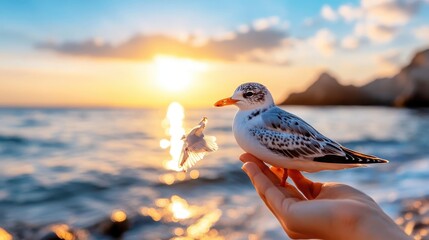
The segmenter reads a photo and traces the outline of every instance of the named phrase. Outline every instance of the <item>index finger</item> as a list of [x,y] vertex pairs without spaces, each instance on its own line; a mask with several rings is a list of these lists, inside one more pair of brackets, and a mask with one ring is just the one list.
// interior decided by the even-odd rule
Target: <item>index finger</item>
[[288,174],[289,176],[294,182],[297,187],[307,198],[308,199],[313,199],[317,197],[321,191],[323,184],[318,182],[313,182],[307,178],[302,175],[300,171],[294,170],[288,170]]
[[289,184],[281,190],[279,186],[274,185],[272,181],[266,176],[256,164],[252,162],[248,162],[243,165],[243,169],[247,174],[251,180],[256,190],[260,196],[265,198],[268,203],[273,207],[276,212],[281,212],[284,206],[282,207],[284,200],[287,200],[287,204],[301,200],[299,191],[296,188]]
[[267,165],[260,160],[254,156],[248,153],[245,153],[240,156],[240,160],[244,163],[248,162],[252,162],[256,164],[269,179],[270,180],[276,185],[280,185],[280,180],[270,169]]

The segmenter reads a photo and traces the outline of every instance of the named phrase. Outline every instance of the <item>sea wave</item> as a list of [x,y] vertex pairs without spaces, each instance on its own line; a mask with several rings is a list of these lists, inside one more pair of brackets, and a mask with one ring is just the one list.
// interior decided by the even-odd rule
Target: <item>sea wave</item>
[[53,148],[62,148],[66,146],[66,143],[60,141],[43,139],[30,138],[17,135],[0,135],[0,147],[1,145],[14,146],[35,145],[42,147]]
[[[178,227],[184,230],[198,220],[187,220],[183,223],[155,221],[141,215],[141,207],[155,207],[158,199],[169,199],[176,195],[186,200],[188,204],[204,208],[209,205],[222,210],[222,216],[214,227],[222,234],[229,230],[233,233],[242,232],[244,240],[249,234],[255,234],[262,239],[278,239],[268,234],[274,230],[273,236],[282,231],[275,220],[263,206],[237,158],[241,152],[231,133],[231,123],[235,110],[213,111],[208,109],[187,111],[184,126],[193,127],[204,114],[210,119],[206,134],[216,136],[220,149],[198,163],[192,170],[198,171],[199,175],[192,180],[190,173],[183,178],[183,174],[165,169],[163,163],[171,158],[168,149],[161,149],[159,140],[166,138],[162,126],[163,115],[155,111],[137,109],[125,110],[58,110],[38,110],[0,111],[2,123],[0,127],[0,207],[0,226],[13,233],[15,238],[24,239],[17,236],[37,225],[36,232],[55,222],[65,223],[72,228],[84,228],[92,239],[99,239],[96,230],[90,227],[101,223],[101,219],[109,219],[113,209],[125,210],[133,225],[124,239],[152,239],[169,239],[173,230]],[[363,169],[351,169],[343,171],[327,171],[305,175],[315,181],[324,182],[337,181],[354,186],[376,199],[384,209],[394,195],[399,200],[405,196],[418,196],[423,193],[427,194],[428,164],[429,149],[427,145],[429,133],[427,115],[393,109],[389,109],[387,117],[385,109],[352,109],[340,107],[331,109],[329,114],[316,108],[295,108],[305,119],[317,116],[317,129],[335,139],[341,139],[340,143],[347,147],[391,160],[390,164],[376,165]],[[250,215],[258,206],[262,208],[250,222]],[[162,179],[164,175],[175,178],[173,182]],[[238,217],[249,221],[243,223],[229,217]],[[260,232],[249,229],[257,225]],[[236,229],[231,227],[234,222],[238,224]],[[395,211],[389,211],[390,216],[394,216]],[[28,240],[36,235],[29,234]],[[367,117],[362,120],[356,116]]]
[[363,139],[347,141],[344,141],[340,143],[344,146],[352,146],[371,145],[395,145],[403,143],[404,141],[397,140],[393,139],[379,139],[367,138],[365,138]]
[[[191,179],[189,178],[182,181],[177,181],[171,184],[157,183],[155,187],[166,186],[177,189],[191,189],[204,188],[214,186],[222,186],[229,185],[227,186],[238,185],[248,185],[249,181],[247,176],[241,169],[238,165],[234,168],[230,168],[227,170],[221,171],[211,170],[205,169],[207,170],[202,171],[201,175],[196,179]],[[213,174],[213,172],[218,172],[217,174]],[[206,176],[205,173],[209,173]]]
[[43,180],[39,177],[29,174],[24,174],[12,177],[11,177],[4,182],[9,187],[5,188],[6,193],[4,198],[0,199],[0,204],[29,205],[40,203],[46,204],[53,201],[57,202],[66,199],[70,199],[74,197],[83,196],[87,194],[91,195],[98,194],[105,194],[105,192],[119,190],[123,188],[127,188],[137,184],[141,186],[150,185],[144,180],[136,176],[118,175],[114,176],[109,174],[99,174],[93,174],[93,177],[87,177],[54,183],[56,180]]
[[133,132],[123,132],[107,134],[103,134],[98,137],[102,138],[104,140],[131,140],[148,139],[152,139],[154,138],[145,132],[141,131],[135,131]]
[[232,126],[219,126],[217,127],[213,127],[208,129],[208,131],[212,131],[227,132],[231,132],[232,130]]
[[17,126],[24,128],[40,127],[44,127],[49,125],[49,122],[42,120],[31,118],[27,119],[23,119],[19,125]]
[[23,144],[27,143],[29,139],[20,136],[14,135],[0,135],[0,144],[2,143],[19,144]]

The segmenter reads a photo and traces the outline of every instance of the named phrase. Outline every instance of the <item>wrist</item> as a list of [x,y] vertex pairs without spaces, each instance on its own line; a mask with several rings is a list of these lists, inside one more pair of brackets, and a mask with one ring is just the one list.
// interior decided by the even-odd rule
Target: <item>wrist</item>
[[354,239],[365,239],[372,240],[372,239],[376,240],[377,239],[408,240],[412,239],[410,236],[406,235],[404,231],[389,217],[383,212],[379,211],[374,212],[370,213],[365,217],[360,220],[355,229],[355,233],[353,235],[357,237]]
[[388,239],[397,240],[407,240],[412,239],[410,236],[406,235],[404,231],[388,216],[383,212],[379,206],[371,203],[372,202],[362,203],[353,202],[351,205],[343,204],[343,208],[342,211],[337,211],[335,216],[331,219],[335,219],[331,224],[331,230],[326,232],[328,234],[323,238],[330,239],[342,239],[359,240],[363,239],[370,240]]

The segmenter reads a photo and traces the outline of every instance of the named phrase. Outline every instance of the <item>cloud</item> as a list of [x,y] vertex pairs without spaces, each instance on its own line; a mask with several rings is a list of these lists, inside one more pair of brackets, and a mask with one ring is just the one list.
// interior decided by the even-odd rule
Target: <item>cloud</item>
[[358,36],[362,36],[366,37],[372,41],[376,43],[384,43],[388,42],[392,40],[396,34],[398,30],[398,28],[393,26],[389,26],[379,25],[374,23],[368,22],[370,23],[360,23],[356,24],[355,29],[355,34]]
[[416,38],[421,39],[419,40],[429,41],[429,26],[421,26],[414,29],[413,32],[415,34]]
[[289,51],[284,48],[277,48],[279,49],[268,50],[268,51],[260,49],[255,49],[251,51],[241,55],[238,58],[239,61],[265,63],[273,65],[288,65],[290,64],[287,53]]
[[[338,8],[338,14],[347,22],[356,22],[354,33],[357,37],[370,39],[373,43],[385,43],[391,41],[399,31],[401,26],[406,25],[418,11],[422,1],[420,0],[361,0],[359,6],[354,6],[347,4],[343,5]],[[352,45],[352,41],[350,37],[347,41],[344,39],[344,44],[347,45],[346,41]]]
[[[49,50],[68,55],[87,56],[101,58],[119,58],[133,60],[150,60],[157,55],[172,55],[181,57],[201,59],[227,60],[232,61],[236,60],[239,55],[258,49],[267,51],[284,46],[283,42],[287,37],[286,32],[273,29],[255,30],[250,29],[244,33],[226,32],[212,39],[203,39],[201,36],[193,35],[188,36],[187,41],[180,40],[169,36],[161,35],[135,35],[128,40],[118,45],[114,45],[110,43],[94,39],[81,42],[71,42],[57,43],[47,42],[35,44],[37,48],[42,49]],[[204,40],[202,44],[195,44],[196,42],[201,41]]]
[[390,74],[394,72],[397,72],[398,67],[402,65],[403,64],[402,59],[401,52],[395,49],[391,49],[375,57],[375,61],[379,66],[379,73],[386,74]]
[[294,47],[303,43],[303,41],[299,39],[291,38],[285,38],[278,47],[270,49],[255,49],[240,55],[238,59],[241,61],[254,62],[259,62],[266,63],[274,65],[281,65],[283,66],[292,64],[291,63],[289,58],[290,54]]
[[272,29],[265,30],[257,31],[251,30],[245,34],[237,34],[236,38],[231,40],[221,41],[210,41],[203,47],[199,50],[204,53],[210,53],[210,56],[214,56],[214,58],[230,60],[234,60],[238,54],[245,53],[256,49],[269,50],[282,46],[282,41],[287,37],[285,32],[280,31]]
[[311,45],[323,55],[328,56],[332,55],[335,49],[337,41],[335,35],[327,29],[320,29],[320,30],[316,32],[315,36],[311,37],[308,41]]
[[191,44],[184,43],[177,39],[161,35],[154,35],[150,36],[142,35],[136,35],[120,45],[115,46],[109,43],[100,43],[93,39],[81,42],[67,42],[59,44],[49,42],[36,44],[36,48],[51,50],[61,53],[71,55],[78,55],[105,58],[122,58],[146,60],[151,58],[157,54],[166,54],[174,52],[179,56],[191,54],[194,48]]
[[382,75],[388,76],[397,73],[400,66],[403,66],[404,62],[403,56],[400,51],[395,49],[391,49],[374,57],[373,59],[377,65],[377,74],[384,76]]
[[360,39],[357,37],[353,35],[349,35],[349,36],[344,37],[341,42],[341,47],[345,49],[355,49],[359,47],[360,45]]
[[256,31],[260,31],[265,30],[274,26],[278,24],[280,20],[279,17],[275,16],[270,17],[257,19],[254,21],[253,22],[253,27]]
[[237,27],[239,28],[237,29],[239,33],[247,33],[250,29],[250,27],[248,25],[244,24],[241,25]]
[[354,7],[350,5],[346,4],[339,7],[338,12],[339,15],[347,22],[351,22],[357,20],[361,18],[363,13],[362,9],[358,7]]
[[321,10],[321,13],[320,13],[323,19],[330,21],[336,21],[337,19],[337,13],[328,5],[324,5]]
[[223,32],[214,36],[214,40],[219,41],[232,40],[236,38],[237,34],[234,32],[230,31],[228,32]]
[[415,0],[391,0],[373,1],[363,0],[362,4],[366,12],[366,16],[367,16],[369,20],[374,21],[382,25],[388,26],[392,26],[403,25],[409,22],[410,19],[414,16],[418,9],[421,1]]

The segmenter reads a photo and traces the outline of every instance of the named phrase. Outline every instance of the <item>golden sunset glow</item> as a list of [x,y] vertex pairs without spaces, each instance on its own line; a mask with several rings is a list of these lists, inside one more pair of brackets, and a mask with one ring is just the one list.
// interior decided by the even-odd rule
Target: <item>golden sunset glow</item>
[[[298,4],[294,1],[279,1],[267,3],[259,1],[242,1],[245,5],[233,1],[215,6],[209,2],[198,4],[164,4],[157,1],[117,1],[100,3],[106,11],[93,11],[99,6],[82,9],[84,16],[92,16],[85,22],[82,15],[68,15],[70,9],[59,1],[49,7],[26,8],[27,4],[4,1],[2,24],[11,28],[1,30],[0,59],[0,106],[83,107],[164,107],[174,100],[189,108],[210,107],[215,100],[229,96],[239,84],[246,82],[260,82],[270,89],[276,102],[283,102],[289,94],[302,91],[312,84],[322,72],[330,72],[344,84],[363,85],[376,78],[391,76],[408,63],[415,52],[427,47],[429,33],[427,0],[403,1],[377,1],[373,4],[360,0],[350,5],[346,0],[329,4],[319,1],[309,1],[305,4]],[[233,18],[226,18],[216,12],[226,10],[241,12],[243,5],[249,14],[233,14]],[[111,23],[104,16],[117,16]],[[410,40],[404,45],[399,34]],[[20,15],[27,16],[44,16],[24,19]],[[85,4],[98,5],[85,0]],[[300,14],[287,14],[290,10]],[[52,11],[59,15],[52,16]]]
[[183,59],[170,56],[161,56],[163,55],[155,57],[154,61],[156,69],[156,79],[158,83],[163,89],[171,91],[178,91],[186,89],[192,82],[196,80],[197,74],[207,70],[207,65],[201,62],[196,61],[189,59]]
[[[164,65],[164,57],[159,57],[159,67],[154,59],[149,62],[128,62],[116,60],[102,61],[91,59],[86,60],[69,58],[64,60],[59,55],[52,60],[38,58],[39,66],[31,66],[20,74],[12,74],[20,69],[13,69],[1,76],[0,83],[0,100],[4,105],[33,106],[90,106],[166,107],[173,101],[177,101],[187,108],[202,107],[211,107],[214,101],[231,95],[235,88],[241,83],[252,81],[260,82],[269,87],[276,100],[283,100],[290,89],[304,90],[315,75],[307,68],[297,69],[291,69],[275,66],[240,63],[227,64],[219,62],[202,62],[195,60],[183,60],[185,62],[196,63],[195,68],[190,66],[191,71],[189,85],[174,91],[159,79],[170,79],[175,82],[175,77],[166,78],[167,74],[157,73],[164,66],[168,69],[168,59]],[[33,77],[31,88],[24,88],[22,84],[28,75]],[[181,58],[171,57],[179,62],[179,66],[183,63]],[[297,75],[301,81],[294,81]],[[14,81],[2,81],[9,78]]]

